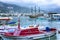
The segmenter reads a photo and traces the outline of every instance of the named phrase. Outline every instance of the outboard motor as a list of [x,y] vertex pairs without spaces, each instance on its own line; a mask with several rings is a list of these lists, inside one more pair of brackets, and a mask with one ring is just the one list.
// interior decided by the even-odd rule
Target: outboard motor
[[49,32],[50,32],[50,28],[48,27],[46,27],[46,31]]

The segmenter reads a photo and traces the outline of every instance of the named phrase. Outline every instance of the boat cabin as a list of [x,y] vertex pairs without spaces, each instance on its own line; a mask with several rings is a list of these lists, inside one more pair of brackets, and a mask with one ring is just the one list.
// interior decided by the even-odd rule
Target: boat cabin
[[57,20],[60,20],[60,14],[53,14],[53,18]]

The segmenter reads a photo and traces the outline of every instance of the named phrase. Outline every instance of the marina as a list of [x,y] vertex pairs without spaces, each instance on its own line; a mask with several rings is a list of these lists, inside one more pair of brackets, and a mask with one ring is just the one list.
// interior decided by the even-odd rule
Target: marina
[[[60,24],[60,22],[59,21],[48,21],[48,19],[42,17],[38,17],[38,18],[30,18],[25,16],[20,16],[20,28],[18,27],[18,24],[17,27],[15,27],[13,26],[13,27],[10,27],[10,28],[12,28],[12,30],[10,29],[9,32],[14,32],[12,30],[14,30],[14,28],[17,28],[18,27],[19,30],[21,28],[21,29],[24,29],[24,31],[27,31],[27,30],[25,30],[26,27],[28,30],[35,30],[35,31],[31,31],[32,32],[32,34],[34,34],[33,32],[35,32],[36,35],[35,35],[37,39],[35,39],[34,35],[32,35],[30,34],[30,32],[28,31],[28,34],[27,33],[26,34],[23,32],[23,34],[20,35],[21,36],[21,35],[25,35],[26,37],[24,37],[22,36],[22,37],[19,37],[19,34],[17,38],[10,35],[12,37],[5,37],[6,36],[6,33],[5,36],[2,36],[3,40],[13,40],[16,39],[16,40],[19,40],[20,39],[20,40],[23,40],[26,39],[26,40],[58,40],[59,39],[57,35],[59,35],[58,32],[59,31],[59,24]],[[44,34],[41,35],[40,34],[38,35],[38,34],[36,34],[36,32],[39,32],[37,31],[39,29],[39,30],[45,30],[46,29],[46,27],[49,27],[49,28],[56,28],[58,30],[50,34],[49,32],[47,34],[45,31]],[[40,27],[38,27],[38,29],[35,29],[35,27],[32,27],[32,26],[37,26],[39,23]],[[6,27],[8,30],[9,26]],[[16,21],[14,19],[12,21]],[[29,35],[29,37],[27,36],[26,35]],[[12,22],[12,25],[14,22]],[[29,25],[32,25],[29,27]],[[43,36],[45,35],[46,37]],[[49,29],[47,30],[48,31]],[[43,32],[43,31],[40,31]],[[7,35],[9,36],[8,34]],[[14,35],[17,36],[17,35]],[[18,22],[18,20],[17,21]],[[25,22],[27,22],[25,23]],[[32,37],[30,38],[30,37]],[[18,18],[17,19],[18,19]],[[23,22],[24,22],[24,23]],[[11,24],[11,23],[10,24]],[[57,26],[57,27],[56,26]],[[8,28],[7,27],[8,27]],[[39,28],[40,28],[40,29]],[[6,30],[5,30],[6,31]],[[50,30],[51,31],[51,30]],[[36,31],[36,32],[35,32]],[[30,35],[31,35],[31,36]],[[8,39],[7,38],[8,38]],[[52,39],[51,39],[52,38]]]
[[15,0],[0,0],[0,40],[60,40],[60,1],[58,0],[17,0],[19,1]]

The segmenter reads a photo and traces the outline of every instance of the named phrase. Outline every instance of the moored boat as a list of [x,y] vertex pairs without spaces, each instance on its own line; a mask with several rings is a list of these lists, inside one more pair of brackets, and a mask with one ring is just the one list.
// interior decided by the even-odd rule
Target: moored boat
[[[18,27],[16,28],[11,28],[13,27],[9,28],[4,28],[0,30],[0,36],[1,36],[3,40],[30,40],[42,38],[48,37],[52,36],[56,34],[56,28],[51,28],[42,26],[44,27],[42,28],[40,27],[43,27],[39,25],[35,26],[29,26],[29,28],[23,29],[21,29],[20,24],[20,18],[18,21]],[[5,27],[5,22],[4,25],[1,27]],[[12,22],[8,24],[14,23],[16,22]],[[5,18],[7,21],[9,18],[8,19]],[[8,27],[7,25],[6,27]],[[45,28],[45,29],[44,30],[44,28]]]
[[[33,27],[29,26],[32,28],[22,29],[20,27],[20,22],[19,24],[20,20],[18,20],[18,28],[14,30],[16,31],[12,32],[5,32],[3,36],[2,34],[3,39],[7,40],[5,39],[12,40],[32,40],[40,38],[50,37],[54,35],[56,35],[56,28],[52,28],[46,27],[46,28],[41,30],[40,28],[39,30],[39,25],[35,26],[37,27]],[[40,25],[40,27],[41,27],[41,26]]]
[[3,37],[8,39],[9,38],[15,39],[14,38],[16,39],[23,40],[24,38],[28,40],[28,39],[32,38],[30,39],[35,39],[48,37],[55,35],[56,35],[56,29],[52,28],[51,27],[49,32],[45,30],[40,30],[37,28],[30,28],[30,29],[18,30],[14,32],[6,32],[3,36]]

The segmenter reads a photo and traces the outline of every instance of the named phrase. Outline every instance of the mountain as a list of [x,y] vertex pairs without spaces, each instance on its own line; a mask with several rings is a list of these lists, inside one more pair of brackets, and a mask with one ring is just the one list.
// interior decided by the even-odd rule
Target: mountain
[[8,13],[13,12],[11,13],[15,12],[13,13],[17,12],[22,13],[26,13],[30,12],[30,9],[26,7],[22,7],[14,4],[11,4],[0,2],[0,13]]
[[45,11],[47,12],[58,13],[60,13],[60,7],[55,7],[57,8],[51,8]]
[[[12,4],[1,2],[0,3],[0,13],[17,13],[15,12],[22,13],[30,13],[31,11],[31,9],[27,6],[28,7],[23,6],[25,7],[18,5],[17,5],[10,3]],[[55,13],[60,13],[60,7],[55,6],[57,7],[53,7],[56,5],[53,5],[51,9],[48,5],[48,8],[45,8],[41,7],[43,8],[40,7],[41,10],[39,11],[42,11],[46,13],[51,12],[55,12],[53,13],[57,12]],[[33,9],[32,12],[34,11]]]
[[58,13],[60,13],[60,7],[58,7],[53,10],[51,11]]

